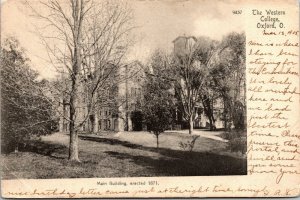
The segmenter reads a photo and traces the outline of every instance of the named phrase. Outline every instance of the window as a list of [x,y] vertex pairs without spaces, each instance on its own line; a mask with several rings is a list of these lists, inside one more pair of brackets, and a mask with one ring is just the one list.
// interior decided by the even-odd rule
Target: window
[[132,103],[131,105],[131,109],[133,110],[137,109],[135,107],[135,103]]
[[107,120],[106,128],[109,129],[110,129],[111,124],[110,120]]
[[140,100],[142,96],[141,93],[142,95],[141,89],[142,88],[138,88],[137,96]]

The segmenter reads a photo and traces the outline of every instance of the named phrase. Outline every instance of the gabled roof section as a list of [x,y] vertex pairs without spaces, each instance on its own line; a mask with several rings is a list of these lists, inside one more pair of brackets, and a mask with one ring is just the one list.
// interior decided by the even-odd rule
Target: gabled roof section
[[197,42],[197,38],[193,36],[179,36],[171,42],[173,42],[173,43],[182,38],[187,39],[192,39],[196,42]]

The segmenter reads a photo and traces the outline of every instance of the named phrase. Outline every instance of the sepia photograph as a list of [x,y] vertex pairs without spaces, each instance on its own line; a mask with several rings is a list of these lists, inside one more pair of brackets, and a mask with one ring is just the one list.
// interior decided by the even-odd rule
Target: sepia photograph
[[110,178],[123,177],[159,177],[247,175],[247,110],[246,87],[246,37],[243,20],[232,13],[233,4],[224,1],[213,4],[208,1],[160,0],[162,1],[126,0],[1,0],[1,180],[24,179]]

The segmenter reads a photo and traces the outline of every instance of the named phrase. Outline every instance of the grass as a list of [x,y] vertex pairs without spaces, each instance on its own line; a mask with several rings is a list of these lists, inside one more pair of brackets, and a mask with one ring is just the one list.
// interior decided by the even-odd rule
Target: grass
[[155,147],[155,139],[152,135],[141,132],[125,133],[118,135],[101,137],[81,136],[79,146],[80,163],[73,162],[69,162],[67,158],[68,154],[68,136],[64,134],[56,134],[46,137],[41,140],[32,141],[18,153],[12,153],[1,156],[2,179],[37,178],[78,178],[101,177],[138,177],[161,176],[193,176],[216,175],[241,175],[246,174],[247,166],[246,159],[226,151],[226,143],[208,138],[201,137],[195,142],[194,152],[188,152],[180,149],[178,143],[182,141],[188,140],[190,136],[172,133],[168,133],[160,135],[161,147],[158,151]]

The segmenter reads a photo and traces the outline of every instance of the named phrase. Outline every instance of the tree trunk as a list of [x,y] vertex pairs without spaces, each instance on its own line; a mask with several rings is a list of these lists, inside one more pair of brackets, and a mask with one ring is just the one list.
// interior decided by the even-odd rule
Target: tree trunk
[[156,137],[157,141],[157,150],[159,147],[159,135],[157,133]]
[[190,116],[189,121],[189,134],[192,134],[193,132],[193,116]]
[[69,153],[69,160],[76,161],[80,162],[79,161],[78,150],[78,134],[76,130],[75,129],[75,124],[76,118],[75,114],[76,110],[77,102],[78,95],[77,94],[78,89],[76,85],[76,78],[77,78],[76,76],[73,80],[72,87],[72,92],[70,100],[70,119],[69,130],[70,134]]
[[99,126],[97,113],[96,111],[94,114],[94,122],[93,129],[93,133],[97,134],[99,130],[98,129]]
[[15,146],[14,153],[18,153],[19,151],[19,147],[18,149],[19,143],[16,143]]
[[74,161],[78,161],[79,163],[78,148],[78,135],[75,125],[76,127],[76,109],[78,106],[79,88],[79,77],[78,73],[80,66],[80,61],[78,51],[75,47],[75,51],[77,56],[73,65],[73,73],[71,91],[70,102],[70,122],[69,127],[70,135],[69,154],[69,160]]
[[216,130],[215,121],[213,117],[214,116],[210,116],[209,118],[210,124],[210,129],[211,131]]
[[19,137],[18,139],[17,134],[18,133],[14,132],[14,139],[15,141],[14,146],[15,144],[14,148],[14,152],[17,153],[19,152]]
[[59,121],[59,132],[63,132],[65,131],[64,129],[64,125],[65,109],[65,103],[63,99],[64,99],[63,94],[61,94],[60,101],[60,109],[59,107],[61,115]]
[[78,134],[76,130],[75,131],[73,127],[72,130],[70,125],[70,137],[69,154],[69,160],[74,161],[80,162],[78,154]]
[[84,1],[81,1],[77,0],[74,5],[76,6],[72,8],[74,24],[73,30],[74,50],[74,56],[72,59],[72,72],[71,76],[72,80],[70,100],[69,104],[70,108],[70,133],[69,156],[69,160],[74,161],[78,161],[79,163],[78,148],[78,136],[76,124],[77,123],[76,116],[76,110],[79,106],[79,95],[80,80],[81,60],[81,47],[82,49],[81,43],[82,25],[81,27],[82,17],[81,13],[82,11],[83,5],[80,4]]

